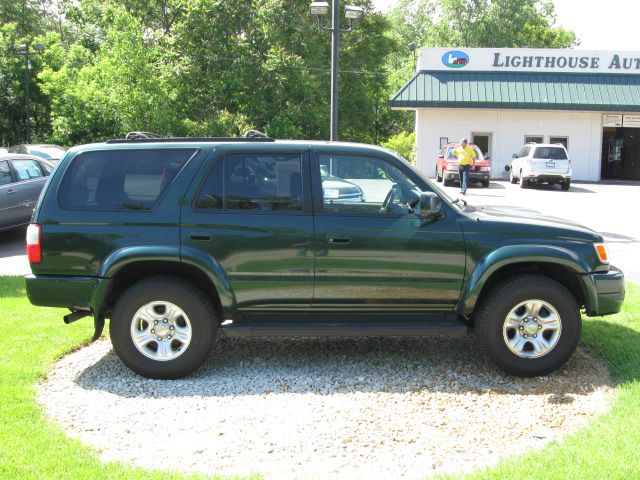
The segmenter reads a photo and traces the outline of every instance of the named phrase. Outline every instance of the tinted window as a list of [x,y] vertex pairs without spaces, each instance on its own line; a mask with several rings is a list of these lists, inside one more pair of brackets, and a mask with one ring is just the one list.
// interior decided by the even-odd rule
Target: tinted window
[[325,212],[347,213],[394,214],[409,214],[411,210],[410,204],[418,198],[418,189],[414,183],[396,167],[385,161],[378,158],[346,155],[319,155],[323,197],[323,208]]
[[38,162],[33,160],[12,160],[12,162],[18,181],[24,181],[42,177],[44,176],[43,172]]
[[564,160],[568,158],[564,149],[560,147],[536,147],[533,158],[539,159],[543,159]]
[[7,161],[0,161],[0,185],[5,185],[13,182],[12,181],[11,173],[9,165]]
[[59,201],[63,208],[78,210],[113,211],[122,210],[150,210],[155,207],[159,198],[189,159],[195,154],[195,149],[155,149],[153,150],[118,150],[86,152],[74,158],[64,177],[59,190]]
[[201,209],[252,210],[271,211],[302,211],[302,191],[301,158],[299,154],[232,154],[217,162],[209,173],[196,198],[195,207]]

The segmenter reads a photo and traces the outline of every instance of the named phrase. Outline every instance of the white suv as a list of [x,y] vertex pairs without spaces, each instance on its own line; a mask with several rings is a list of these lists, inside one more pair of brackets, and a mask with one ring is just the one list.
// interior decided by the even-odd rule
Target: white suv
[[511,183],[519,182],[521,188],[526,188],[529,184],[547,182],[551,184],[560,184],[563,190],[569,190],[572,171],[572,163],[565,147],[561,144],[539,144],[531,143],[523,146],[518,154],[513,154],[513,162],[504,168],[510,172],[510,179]]

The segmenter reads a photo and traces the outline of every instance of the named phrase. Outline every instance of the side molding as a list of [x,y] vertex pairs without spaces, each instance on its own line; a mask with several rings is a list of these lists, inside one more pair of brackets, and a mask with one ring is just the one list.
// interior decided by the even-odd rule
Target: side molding
[[498,270],[509,265],[525,263],[538,263],[555,264],[566,268],[580,275],[580,280],[584,287],[583,275],[590,272],[590,268],[580,257],[570,250],[551,245],[511,245],[498,248],[479,261],[470,276],[461,295],[456,311],[463,315],[470,315],[475,307],[483,287],[489,278]]

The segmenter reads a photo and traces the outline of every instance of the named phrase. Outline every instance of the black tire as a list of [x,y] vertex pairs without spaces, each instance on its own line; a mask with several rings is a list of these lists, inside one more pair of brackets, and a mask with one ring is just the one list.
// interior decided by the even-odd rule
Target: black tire
[[561,186],[562,190],[567,191],[570,189],[570,180],[567,180],[563,182],[562,181]]
[[516,184],[518,181],[518,179],[514,176],[513,172],[513,168],[511,168],[509,174],[510,183],[512,184]]
[[488,180],[484,181],[482,181],[482,184],[483,188],[489,188],[490,184],[490,181]]
[[[195,371],[206,359],[211,351],[213,342],[218,328],[218,322],[213,305],[203,292],[187,281],[176,277],[156,276],[141,280],[127,289],[117,302],[113,311],[110,326],[110,336],[115,352],[125,365],[135,372],[147,378],[166,379],[174,379],[183,377]],[[169,302],[182,310],[187,318],[190,334],[190,339],[185,349],[181,349],[182,344],[177,340],[177,334],[169,343],[179,356],[165,361],[155,360],[144,355],[133,341],[131,331],[134,317],[140,308],[152,302]],[[154,340],[152,338],[149,346],[153,347]],[[179,317],[179,322],[184,322],[183,317]],[[161,309],[159,315],[164,315]]]
[[436,166],[436,181],[438,182],[442,182],[443,178],[438,172],[438,168]]
[[[527,377],[546,375],[563,366],[574,353],[580,338],[582,325],[578,306],[574,297],[564,286],[549,278],[537,275],[520,275],[507,279],[493,288],[479,306],[475,316],[475,329],[484,352],[499,368],[512,375]],[[524,358],[516,354],[508,347],[504,327],[507,316],[517,305],[532,299],[540,300],[549,304],[556,310],[560,318],[561,327],[557,343],[545,354],[537,358]],[[528,340],[523,340],[526,348]],[[532,350],[534,345],[529,344]]]

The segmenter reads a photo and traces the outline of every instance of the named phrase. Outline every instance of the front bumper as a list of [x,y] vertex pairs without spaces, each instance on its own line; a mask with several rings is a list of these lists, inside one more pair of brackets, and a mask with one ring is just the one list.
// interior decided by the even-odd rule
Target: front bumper
[[624,273],[612,265],[608,272],[596,273],[592,273],[585,276],[587,281],[588,288],[585,308],[588,316],[598,316],[618,313],[621,309],[625,296]]
[[[469,174],[469,179],[473,181],[490,181],[490,172],[477,172],[471,171]],[[446,171],[444,174],[444,178],[447,180],[452,180],[459,181],[459,172],[452,172]]]

